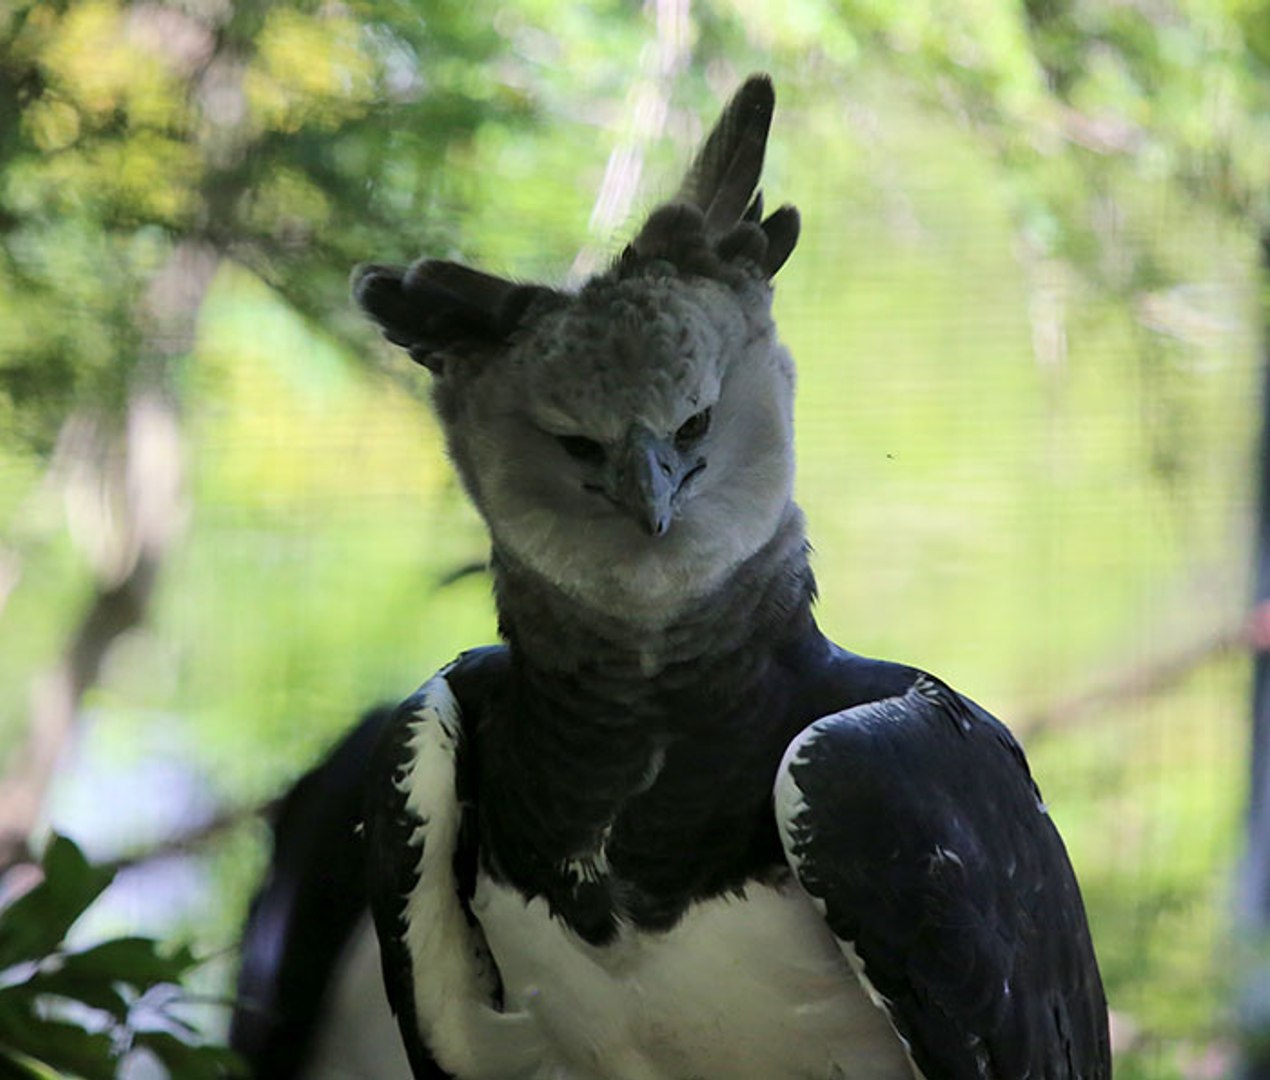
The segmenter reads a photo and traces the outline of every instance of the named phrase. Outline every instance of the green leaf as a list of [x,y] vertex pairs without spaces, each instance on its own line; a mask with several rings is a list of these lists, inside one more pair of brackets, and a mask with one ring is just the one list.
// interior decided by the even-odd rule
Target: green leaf
[[54,1068],[88,1080],[114,1080],[116,1069],[116,1057],[114,1044],[109,1034],[90,1032],[72,1022],[27,1014],[20,1019],[7,1012],[0,1012],[0,1044]]
[[187,947],[182,946],[167,957],[158,951],[158,943],[153,939],[142,937],[123,937],[109,940],[93,947],[64,957],[61,966],[62,971],[79,978],[104,978],[130,985],[142,993],[154,986],[162,984],[179,984],[184,975],[196,964],[196,959]]
[[36,998],[49,995],[64,998],[106,1013],[120,1023],[126,1023],[131,1005],[113,984],[98,980],[86,981],[65,978],[62,971],[49,972],[37,972],[25,982],[0,989],[0,1012],[34,1015],[36,1011]]
[[45,879],[0,913],[0,970],[24,961],[41,959],[56,950],[71,926],[113,879],[114,871],[92,866],[70,838],[55,834],[46,849],[42,864]]
[[185,1080],[221,1080],[228,1077],[246,1077],[247,1067],[237,1054],[225,1047],[209,1045],[191,1045],[166,1032],[154,1031],[136,1033],[133,1046],[147,1048],[162,1062],[172,1076]]
[[127,1023],[132,1002],[120,990],[121,984],[131,987],[138,996],[160,985],[179,986],[183,976],[197,962],[189,949],[182,947],[169,956],[159,954],[157,941],[141,937],[125,937],[110,940],[78,953],[60,956],[19,983],[0,989],[0,1009],[34,1011],[34,999],[40,995],[52,995],[69,999],[107,1013],[120,1023]]
[[53,1074],[49,1070],[39,1068],[24,1056],[0,1045],[0,1080],[50,1080]]

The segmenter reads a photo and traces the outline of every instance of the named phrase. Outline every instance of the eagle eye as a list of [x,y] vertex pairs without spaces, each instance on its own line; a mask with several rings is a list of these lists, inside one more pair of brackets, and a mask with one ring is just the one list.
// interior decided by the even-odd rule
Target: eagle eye
[[706,408],[692,416],[679,427],[675,434],[675,443],[677,448],[681,450],[686,449],[705,435],[709,430],[711,419],[711,408]]
[[574,435],[562,435],[557,437],[558,442],[568,455],[578,461],[588,464],[601,464],[605,458],[605,451],[603,445],[597,441],[584,436]]

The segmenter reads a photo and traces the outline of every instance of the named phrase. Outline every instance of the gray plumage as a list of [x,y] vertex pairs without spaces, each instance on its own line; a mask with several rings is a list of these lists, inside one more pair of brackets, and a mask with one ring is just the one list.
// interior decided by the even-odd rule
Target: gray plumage
[[[770,81],[756,76],[737,94],[694,164],[676,202],[657,210],[612,267],[571,296],[540,286],[519,285],[447,262],[423,260],[408,269],[369,265],[355,275],[354,295],[393,340],[436,373],[434,397],[452,458],[495,543],[588,606],[603,611],[636,607],[644,622],[666,622],[681,605],[716,589],[732,569],[766,542],[791,507],[793,365],[777,338],[770,312],[770,279],[794,247],[798,213],[787,206],[759,224],[743,216],[754,200],[773,103]],[[629,524],[640,494],[632,489],[634,439],[655,438],[661,466],[695,468],[673,443],[687,422],[707,410],[711,421],[697,443],[706,466],[669,495],[667,510],[676,523],[655,546]],[[603,462],[570,459],[568,440],[588,440],[599,446]]]
[[434,373],[434,402],[454,465],[489,530],[502,645],[464,655],[401,707],[379,748],[367,810],[370,891],[388,990],[416,1076],[672,1079],[690,1076],[1101,1080],[1109,1075],[1105,1005],[1075,879],[1015,742],[996,719],[917,669],[854,656],[822,637],[810,613],[815,590],[800,511],[792,499],[794,368],[771,319],[772,279],[796,246],[800,219],[791,206],[764,217],[758,186],[774,102],[770,81],[755,75],[732,98],[670,204],[657,209],[610,267],[574,293],[514,282],[440,260],[358,270],[353,292],[388,337]]

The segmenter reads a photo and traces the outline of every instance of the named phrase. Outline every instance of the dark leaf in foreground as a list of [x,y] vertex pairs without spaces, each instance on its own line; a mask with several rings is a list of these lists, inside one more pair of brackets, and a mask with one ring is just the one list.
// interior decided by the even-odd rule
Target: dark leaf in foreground
[[55,835],[47,847],[42,862],[44,880],[0,913],[0,970],[21,962],[43,958],[58,948],[70,927],[107,886],[115,875],[113,870],[92,866],[75,843],[65,836]]

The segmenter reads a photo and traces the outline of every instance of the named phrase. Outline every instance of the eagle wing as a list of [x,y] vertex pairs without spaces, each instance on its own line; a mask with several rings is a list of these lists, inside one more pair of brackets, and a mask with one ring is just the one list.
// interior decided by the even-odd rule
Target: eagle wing
[[[357,1015],[343,1016],[334,986],[365,913],[365,853],[356,829],[362,818],[367,759],[392,712],[390,708],[372,709],[321,763],[305,774],[279,802],[272,816],[273,854],[265,880],[253,900],[241,944],[242,959],[229,1043],[249,1064],[253,1075],[288,1080],[308,1072],[326,1029],[334,1023],[374,1025],[375,1006],[383,1001],[359,1000]],[[404,1075],[404,1061],[394,1047],[377,1048],[373,1064],[387,1075]]]
[[806,728],[788,748],[778,774],[775,805],[786,858],[875,1002],[886,1010],[924,1080],[1102,1080],[1111,1076],[1106,1006],[1078,886],[1061,839],[1031,777],[1022,751],[1003,724],[934,678],[920,673],[907,692],[822,717]]
[[539,1054],[525,1015],[501,1012],[499,976],[469,902],[476,869],[475,842],[466,826],[461,786],[464,731],[462,708],[450,682],[454,665],[438,674],[400,706],[381,739],[372,765],[366,812],[368,893],[382,958],[385,985],[416,1080],[437,1080],[454,1075],[475,1079],[519,1074],[533,1064]]

